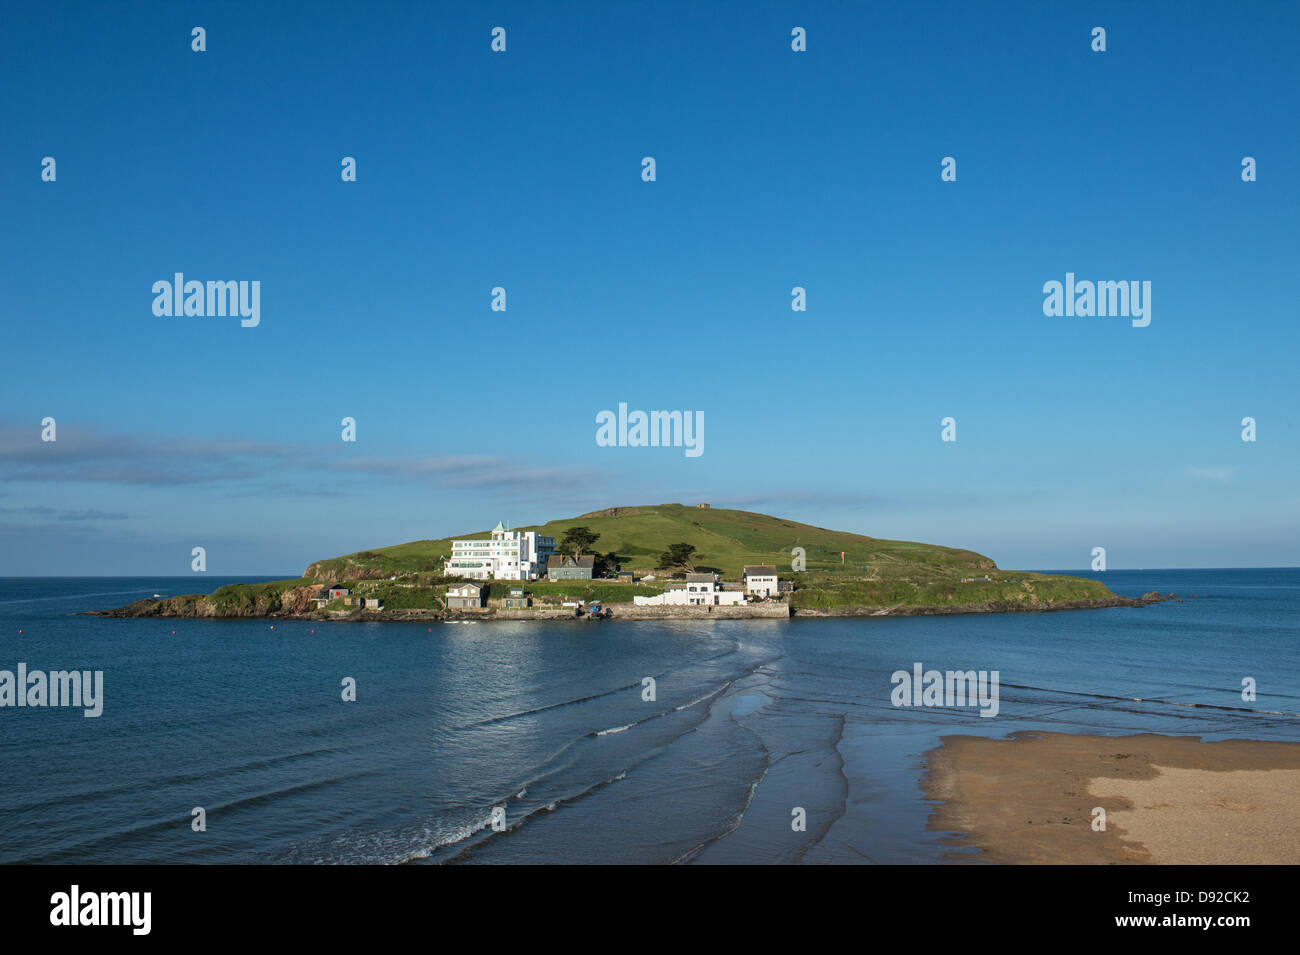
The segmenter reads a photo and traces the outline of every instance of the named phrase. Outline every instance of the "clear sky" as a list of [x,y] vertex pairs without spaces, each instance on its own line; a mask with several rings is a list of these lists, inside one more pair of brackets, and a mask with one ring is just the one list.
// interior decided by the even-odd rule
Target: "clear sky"
[[[207,548],[209,574],[297,574],[314,559],[410,540],[545,521],[613,505],[706,501],[866,534],[970,547],[1011,568],[1086,568],[1093,546],[1106,546],[1110,567],[1300,565],[1297,284],[1300,273],[1300,6],[1295,3],[692,3],[383,3],[289,5],[262,3],[7,4],[0,46],[0,294],[6,345],[0,382],[0,574],[187,574],[193,545]],[[597,446],[595,416],[618,406],[703,412],[705,451]],[[1070,272],[1081,279],[1151,281],[1151,321],[1045,316],[1043,285]],[[260,320],[154,316],[152,285],[178,271],[189,279],[260,281]],[[807,312],[791,311],[792,287],[807,288]],[[357,159],[357,182],[341,181],[342,157]],[[957,419],[957,441],[939,440],[943,417]],[[807,52],[791,51],[793,27],[807,29]],[[944,156],[956,158],[957,181],[940,181]],[[344,416],[357,419],[357,441],[340,440]],[[206,28],[206,52],[191,51],[192,27]],[[57,441],[40,441],[44,417],[57,419]],[[493,287],[507,289],[507,311],[491,311]],[[1257,182],[1241,181],[1244,156],[1256,158]],[[1106,52],[1091,50],[1093,26],[1106,28]],[[489,49],[495,26],[506,28],[506,52]],[[1240,439],[1245,416],[1257,419],[1257,441]],[[656,182],[641,180],[644,156],[656,158]],[[40,178],[45,156],[57,160],[55,182]]]

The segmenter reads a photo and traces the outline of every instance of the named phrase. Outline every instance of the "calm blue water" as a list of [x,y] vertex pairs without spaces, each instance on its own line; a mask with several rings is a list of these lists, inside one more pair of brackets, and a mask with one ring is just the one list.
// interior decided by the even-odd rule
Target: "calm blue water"
[[[0,669],[104,671],[104,715],[87,720],[78,709],[0,708],[0,862],[631,862],[937,862],[946,849],[926,827],[928,809],[918,785],[924,753],[951,732],[997,735],[1027,729],[1123,734],[1142,731],[1221,737],[1300,740],[1300,570],[1107,571],[1103,579],[1117,593],[1172,592],[1197,598],[1138,609],[906,619],[684,622],[381,624],[105,619],[71,615],[148,596],[193,591],[195,578],[0,579]],[[980,718],[976,708],[894,708],[889,674],[919,661],[928,669],[998,669],[1002,683],[998,718]],[[493,806],[505,806],[507,831],[494,834],[489,824]],[[807,832],[790,831],[794,806],[807,810]],[[1257,680],[1258,701],[1241,701],[1242,678]],[[207,832],[191,831],[191,809],[206,809]],[[340,699],[345,677],[357,680],[357,702]],[[642,701],[642,679],[656,679],[657,700]],[[234,580],[204,578],[206,590]]]

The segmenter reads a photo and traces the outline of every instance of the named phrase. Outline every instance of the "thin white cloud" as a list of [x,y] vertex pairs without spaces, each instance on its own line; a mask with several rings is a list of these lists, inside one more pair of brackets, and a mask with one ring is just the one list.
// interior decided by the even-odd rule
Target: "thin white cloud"
[[312,475],[315,495],[327,495],[339,489],[323,485],[347,476],[454,489],[510,490],[522,492],[544,486],[571,489],[590,482],[599,472],[593,468],[532,463],[498,455],[403,456],[344,458],[329,454],[320,446],[219,439],[209,441],[151,435],[109,433],[93,428],[61,424],[56,442],[43,442],[35,429],[0,425],[0,482],[81,483],[153,487],[224,486],[231,491],[273,493],[294,487],[285,475]]
[[1190,475],[1196,478],[1220,484],[1229,484],[1239,467],[1200,467],[1188,466],[1185,470]]

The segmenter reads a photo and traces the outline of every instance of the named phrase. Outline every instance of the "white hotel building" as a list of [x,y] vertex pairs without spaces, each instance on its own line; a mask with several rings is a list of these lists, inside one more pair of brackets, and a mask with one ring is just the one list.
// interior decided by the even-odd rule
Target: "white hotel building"
[[545,574],[548,559],[555,551],[555,538],[538,535],[535,531],[524,532],[507,530],[500,521],[488,539],[470,540],[452,540],[452,556],[445,562],[444,573],[449,576],[456,576],[474,579],[499,579],[522,580],[538,579]]

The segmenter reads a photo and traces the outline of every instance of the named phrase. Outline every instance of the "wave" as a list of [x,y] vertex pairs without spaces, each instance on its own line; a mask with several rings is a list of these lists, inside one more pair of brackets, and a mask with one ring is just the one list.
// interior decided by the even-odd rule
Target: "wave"
[[671,860],[670,865],[688,864],[709,846],[719,842],[738,830],[754,799],[760,786],[768,774],[773,764],[771,752],[760,734],[741,724],[737,724],[756,739],[763,753],[763,764],[760,772],[751,781],[742,804],[727,825],[719,832]]
[[495,717],[456,727],[459,730],[489,726],[524,717],[548,712],[565,707],[593,701],[618,693],[642,686],[640,680],[629,684],[605,691],[587,696],[559,702],[527,710]]
[[[520,815],[504,829],[486,834],[481,840],[467,842],[483,830],[481,826],[458,841],[468,843],[442,861],[453,862],[489,840],[507,835],[523,826],[530,818],[540,813],[555,811],[558,807],[576,802],[604,788],[627,778],[628,770],[626,766],[613,775],[588,785],[577,791],[551,800]],[[548,762],[569,751],[583,738],[590,739],[619,734],[637,726],[714,700],[743,677],[738,676],[728,680],[710,692],[690,702],[654,714],[628,724],[591,732],[564,746],[551,757]],[[561,766],[548,772],[535,774],[520,791],[519,795],[563,771],[565,767]],[[674,741],[692,731],[685,729],[666,744],[656,746],[636,757],[635,762],[639,763],[660,753]],[[737,827],[761,780],[761,775],[752,785],[735,823]],[[434,852],[454,844],[444,841],[420,858],[427,858]],[[764,745],[765,764],[763,776],[771,759]],[[743,676],[753,675],[761,664],[755,664]],[[700,720],[707,719],[712,710],[710,706]],[[641,686],[639,681],[621,689]],[[553,709],[564,704],[556,704],[542,709]]]
[[[457,726],[457,730],[479,728],[552,711],[566,707],[590,702],[643,686],[643,680],[637,681],[593,694],[482,720]],[[723,658],[735,655],[742,647],[741,641],[730,637],[731,646],[727,649],[699,659],[685,662],[651,675],[657,682],[676,669],[701,666]],[[676,708],[680,710],[692,707],[723,691],[735,681],[754,672],[781,654],[773,654],[750,667],[741,674],[717,689],[704,696]]]
[[681,711],[693,707],[709,700],[721,693],[733,685],[735,680],[727,681],[727,682],[708,694],[688,703],[675,707],[673,711]]
[[1246,714],[1300,718],[1300,713],[1216,704],[1179,701],[1156,698],[1145,698],[1103,694],[1007,683],[1001,683],[1000,686],[1023,690],[1122,702],[1154,703],[1171,706],[1214,710]]
[[[70,854],[76,860],[83,860],[89,851],[101,846],[111,846],[119,850],[138,838],[190,825],[190,817],[182,815],[144,821],[135,825],[119,827],[97,834],[94,838],[74,841],[34,856],[9,860],[15,863],[44,864],[56,863]],[[250,794],[220,803],[208,803],[203,807],[207,816],[219,816],[233,810],[256,807],[283,798],[333,786],[350,779],[356,779],[367,775],[363,770],[349,774],[302,782]]]
[[[591,784],[579,791],[566,796],[557,797],[518,816],[503,829],[490,831],[483,838],[461,848],[443,861],[450,863],[473,851],[473,849],[494,839],[506,836],[519,829],[531,818],[540,814],[553,812],[561,806],[575,802],[626,778],[626,768],[615,775]],[[476,831],[465,836],[458,841],[463,843],[488,827],[483,825]],[[432,850],[448,848],[456,843],[445,842]]]

